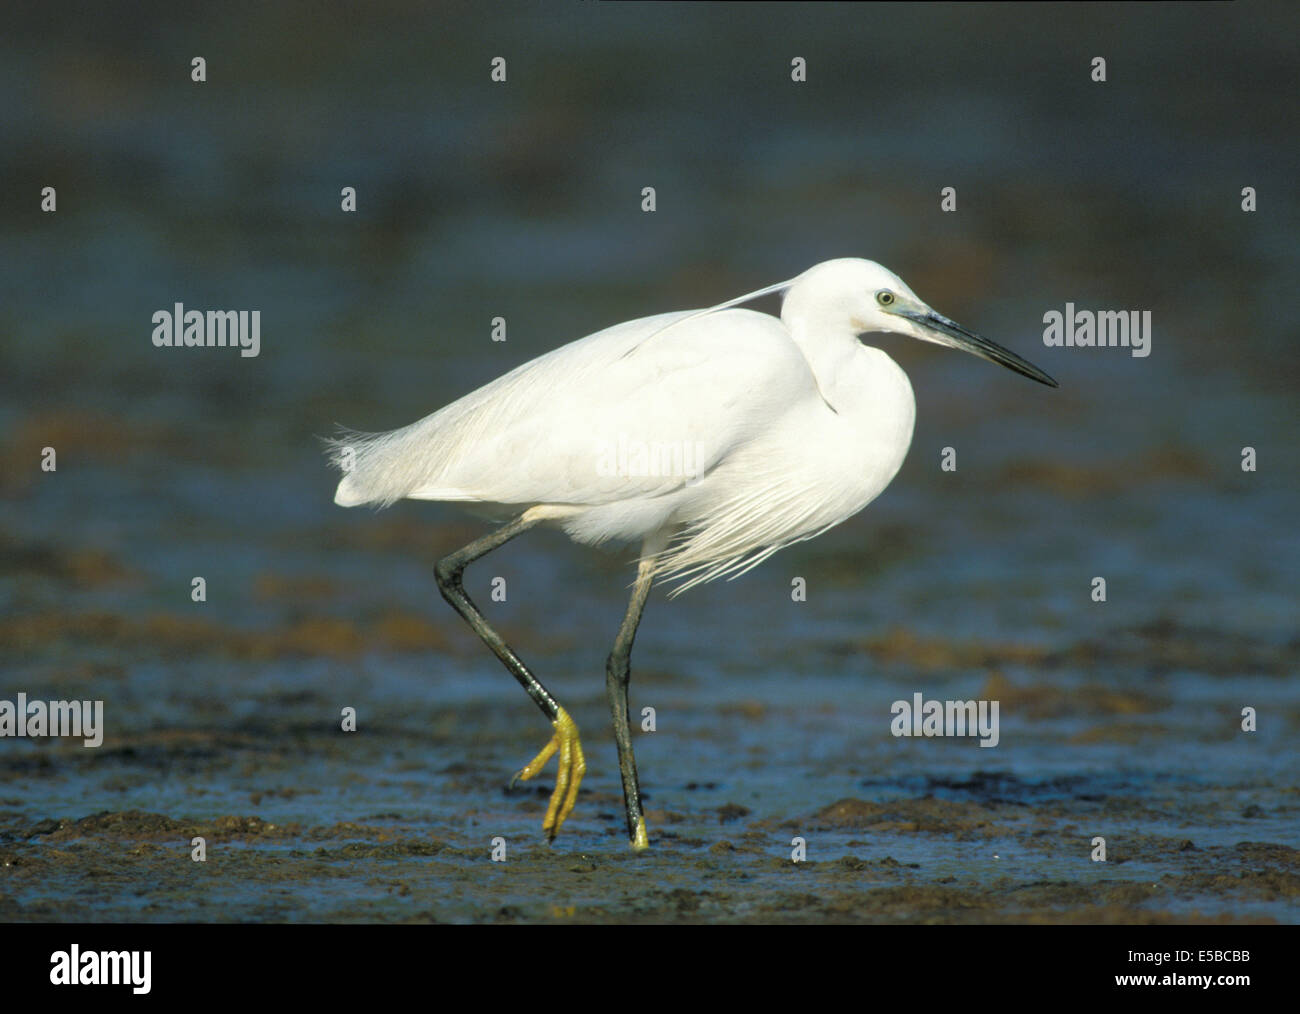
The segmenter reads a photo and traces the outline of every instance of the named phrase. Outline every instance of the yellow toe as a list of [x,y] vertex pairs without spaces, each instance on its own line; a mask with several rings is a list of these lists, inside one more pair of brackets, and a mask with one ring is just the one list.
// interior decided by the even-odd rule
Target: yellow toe
[[548,840],[553,840],[575,806],[580,785],[586,769],[578,728],[566,711],[561,707],[553,723],[554,733],[551,739],[538,755],[515,776],[516,780],[528,780],[538,774],[558,750],[559,756],[556,784],[551,796],[543,823],[543,830]]

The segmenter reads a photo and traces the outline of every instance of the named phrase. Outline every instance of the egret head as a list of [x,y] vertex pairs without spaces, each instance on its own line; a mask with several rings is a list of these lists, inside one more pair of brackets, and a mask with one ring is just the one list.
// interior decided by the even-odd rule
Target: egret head
[[854,257],[822,262],[790,282],[781,315],[788,327],[849,325],[857,335],[874,332],[903,334],[925,341],[969,352],[1047,385],[1057,387],[1056,380],[1011,351],[960,326],[922,301],[899,277],[878,263]]

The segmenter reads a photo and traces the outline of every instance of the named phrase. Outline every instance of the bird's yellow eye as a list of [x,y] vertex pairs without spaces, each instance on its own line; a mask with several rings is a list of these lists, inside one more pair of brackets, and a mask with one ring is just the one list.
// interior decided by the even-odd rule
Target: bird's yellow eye
[[894,303],[896,297],[892,291],[885,289],[877,292],[876,297],[879,304],[883,307],[888,307]]

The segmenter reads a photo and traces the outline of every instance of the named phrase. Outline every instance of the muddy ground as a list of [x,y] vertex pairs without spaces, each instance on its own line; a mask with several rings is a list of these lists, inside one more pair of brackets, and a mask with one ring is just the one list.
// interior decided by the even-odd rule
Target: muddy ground
[[[1300,911],[1295,770],[1234,761],[1242,749],[1227,714],[1193,717],[1175,703],[1167,678],[1141,694],[1095,679],[1063,691],[1079,654],[1105,655],[1097,644],[1056,655],[1014,646],[927,641],[900,631],[828,652],[851,651],[884,672],[924,672],[932,689],[964,682],[944,672],[976,660],[1038,675],[994,675],[975,691],[1002,701],[1002,742],[988,751],[969,741],[905,740],[888,735],[888,696],[847,678],[744,676],[744,694],[654,669],[634,677],[634,709],[656,701],[656,731],[637,735],[653,848],[641,856],[628,851],[600,681],[571,679],[571,708],[584,730],[590,767],[575,813],[552,847],[539,834],[550,778],[509,790],[508,775],[540,744],[545,725],[504,673],[452,629],[454,673],[442,703],[415,689],[429,661],[417,652],[387,658],[411,683],[404,691],[359,700],[359,730],[347,734],[328,718],[357,659],[314,660],[281,643],[258,676],[233,677],[229,660],[196,671],[258,686],[253,699],[231,708],[189,699],[201,688],[177,679],[170,705],[195,712],[183,727],[113,731],[99,750],[35,741],[4,769],[0,798],[0,920],[132,920],[466,922],[1291,922]],[[1208,670],[1223,647],[1207,634],[1164,627],[1130,633],[1128,650],[1157,658],[1198,651]],[[87,679],[117,683],[108,709],[130,707],[132,680],[123,673],[98,672],[62,682],[71,697]],[[1295,664],[1294,644],[1255,663],[1281,671]],[[1293,707],[1280,716],[1293,740],[1300,716]],[[206,839],[206,862],[190,858],[194,837]],[[1106,861],[1093,861],[1095,836],[1106,838]],[[805,840],[806,860],[791,861],[795,837]],[[496,838],[505,839],[505,862],[491,860]]]

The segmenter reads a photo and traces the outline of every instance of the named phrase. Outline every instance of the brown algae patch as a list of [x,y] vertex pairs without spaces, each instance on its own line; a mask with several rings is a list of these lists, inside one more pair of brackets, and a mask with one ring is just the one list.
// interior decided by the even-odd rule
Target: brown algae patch
[[152,657],[191,656],[202,653],[248,660],[264,660],[295,656],[354,659],[369,650],[400,651],[446,651],[449,645],[441,630],[428,621],[405,612],[381,615],[365,626],[340,617],[312,616],[299,618],[272,630],[249,630],[219,624],[209,620],[159,612],[141,617],[103,611],[74,613],[53,610],[8,617],[0,621],[0,648],[17,653],[36,653],[48,644],[69,641]]
[[921,634],[898,625],[879,635],[833,646],[838,654],[864,654],[883,664],[892,664],[930,672],[1015,667],[1051,672],[1092,670],[1105,666],[1155,675],[1184,670],[1219,676],[1238,676],[1248,674],[1287,676],[1300,667],[1300,636],[1276,644],[1238,633],[1200,626],[1186,625],[1165,616],[1143,624],[1118,630],[1104,641],[1087,638],[1059,648],[1016,642],[981,642]]
[[1012,830],[994,823],[994,810],[976,803],[924,797],[879,803],[853,798],[841,799],[817,811],[805,821],[783,823],[784,827],[805,827],[811,830],[870,830],[878,834],[909,833],[937,834],[958,836],[1001,837],[1012,835]]

